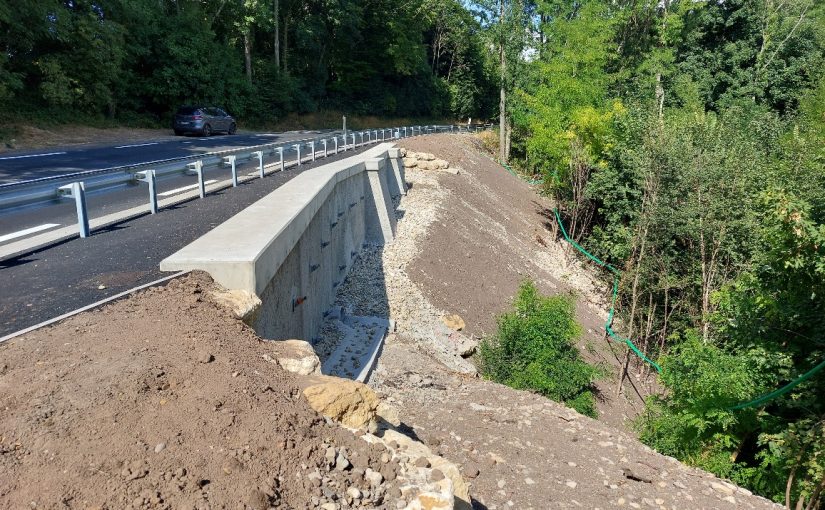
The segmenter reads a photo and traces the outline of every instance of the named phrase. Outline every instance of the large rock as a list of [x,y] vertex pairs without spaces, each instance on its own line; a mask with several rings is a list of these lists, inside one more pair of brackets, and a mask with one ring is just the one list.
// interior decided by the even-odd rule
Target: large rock
[[414,158],[409,157],[405,157],[404,159],[403,157],[403,163],[406,169],[407,168],[412,168],[416,167],[418,163],[416,159]]
[[[430,467],[417,469],[430,473],[439,469],[446,479],[434,482],[436,486],[440,486],[441,490],[434,492],[432,487],[429,492],[430,497],[413,504],[407,508],[453,508],[453,506],[440,506],[445,500],[453,504],[455,509],[466,510],[472,509],[469,487],[465,481],[456,465],[440,456],[433,453],[429,447],[412,439],[405,435],[393,430],[386,430],[382,439],[385,444],[396,443],[398,447],[410,460],[410,465],[407,469],[413,469],[414,463],[419,459],[423,458],[427,460]],[[450,502],[450,492],[455,500]]]
[[293,339],[278,342],[279,353],[276,359],[277,363],[285,370],[302,375],[321,375],[321,365],[320,360],[311,345],[307,341]]
[[217,304],[230,310],[238,318],[249,324],[254,321],[260,309],[262,302],[258,296],[245,290],[216,290],[211,293],[212,297]]
[[311,407],[321,414],[350,428],[357,429],[372,429],[375,425],[379,399],[373,390],[360,382],[324,376],[321,383],[310,385],[304,389],[303,394]]
[[450,314],[445,316],[441,319],[444,324],[449,328],[455,331],[459,331],[463,330],[466,326],[464,320],[457,314]]

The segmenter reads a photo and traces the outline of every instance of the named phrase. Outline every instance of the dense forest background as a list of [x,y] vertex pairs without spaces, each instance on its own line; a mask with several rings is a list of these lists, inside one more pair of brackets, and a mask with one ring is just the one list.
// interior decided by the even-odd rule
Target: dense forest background
[[489,80],[479,22],[456,0],[110,0],[4,0],[0,5],[0,109],[8,113],[58,119],[98,118],[167,123],[173,110],[183,104],[204,103],[222,106],[246,123],[267,122],[291,112],[306,113],[321,110],[337,110],[355,115],[477,118],[493,115],[495,82]]
[[[178,104],[201,102],[219,104],[244,119],[263,122],[293,112],[328,110],[384,116],[468,117],[498,120],[498,159],[541,181],[555,202],[572,238],[621,271],[616,329],[662,366],[663,394],[650,399],[638,425],[642,439],[660,451],[729,478],[793,509],[821,509],[825,490],[825,369],[825,302],[825,0],[307,0],[113,0],[109,1],[7,0],[0,4],[0,110],[13,117],[144,119],[163,124]],[[650,367],[627,351],[620,379],[632,371],[650,375]],[[799,383],[768,400],[738,406],[791,382]]]

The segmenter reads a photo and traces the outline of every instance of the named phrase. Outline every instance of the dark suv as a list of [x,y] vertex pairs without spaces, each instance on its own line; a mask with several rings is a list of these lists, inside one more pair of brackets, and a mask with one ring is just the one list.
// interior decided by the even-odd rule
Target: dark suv
[[209,136],[215,132],[225,132],[230,135],[236,132],[236,124],[235,119],[220,108],[211,107],[189,106],[185,106],[179,108],[174,117],[173,126],[174,133],[179,136],[188,133],[195,133],[205,136]]

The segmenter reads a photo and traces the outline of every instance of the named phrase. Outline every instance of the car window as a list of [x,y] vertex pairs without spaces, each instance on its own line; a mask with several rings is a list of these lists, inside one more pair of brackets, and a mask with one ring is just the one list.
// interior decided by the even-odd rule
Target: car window
[[194,115],[198,113],[199,113],[199,108],[190,106],[185,106],[187,107],[181,107],[177,110],[177,114],[180,115]]
[[228,116],[230,115],[223,110],[219,108],[216,108],[217,114],[221,116]]

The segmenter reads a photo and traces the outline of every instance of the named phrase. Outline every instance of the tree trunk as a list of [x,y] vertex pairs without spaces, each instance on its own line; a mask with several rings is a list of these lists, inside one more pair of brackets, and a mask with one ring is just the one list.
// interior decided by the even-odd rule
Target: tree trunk
[[279,12],[279,0],[273,0],[274,29],[274,48],[273,50],[275,66],[278,71],[280,71],[280,53]]
[[[507,133],[506,94],[505,89],[506,67],[505,48],[502,34],[500,34],[499,45],[500,71],[500,97],[499,108],[500,112],[499,141],[499,158],[502,164],[507,164],[507,159],[506,141]],[[503,31],[504,15],[504,2],[500,0],[500,10],[499,29]]]
[[288,42],[289,18],[289,14],[288,11],[285,15],[284,23],[283,46],[283,71],[288,73],[288,55],[289,57]]
[[244,51],[245,69],[248,81],[251,83],[252,81],[252,72],[251,49],[251,43],[250,36],[248,30],[244,32],[243,37]]
[[505,161],[509,161],[510,151],[511,153],[512,129],[512,124],[508,121],[506,126],[505,149]]

